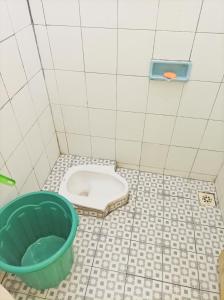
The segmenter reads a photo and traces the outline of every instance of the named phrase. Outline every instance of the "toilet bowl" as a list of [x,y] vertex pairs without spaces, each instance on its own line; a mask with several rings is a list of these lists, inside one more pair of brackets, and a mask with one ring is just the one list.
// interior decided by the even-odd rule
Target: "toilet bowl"
[[86,165],[79,166],[74,166],[68,169],[61,183],[58,193],[67,198],[76,208],[80,214],[102,217],[106,216],[111,211],[127,203],[128,201],[128,185],[125,179],[123,178],[114,171],[114,167],[110,166]]

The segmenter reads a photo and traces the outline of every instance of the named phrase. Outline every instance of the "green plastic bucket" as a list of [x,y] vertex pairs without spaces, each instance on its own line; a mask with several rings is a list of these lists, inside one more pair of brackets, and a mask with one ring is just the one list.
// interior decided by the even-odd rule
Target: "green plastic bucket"
[[22,195],[0,209],[0,269],[13,273],[20,277],[27,285],[37,289],[43,289],[55,287],[68,275],[71,269],[73,261],[73,249],[72,245],[74,240],[79,222],[79,218],[75,209],[65,198],[55,193],[42,191]]

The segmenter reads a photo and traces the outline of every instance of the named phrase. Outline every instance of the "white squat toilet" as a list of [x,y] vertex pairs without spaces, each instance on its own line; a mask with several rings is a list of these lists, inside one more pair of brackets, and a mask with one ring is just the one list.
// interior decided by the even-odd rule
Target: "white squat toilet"
[[127,203],[128,201],[128,185],[125,179],[123,178],[114,171],[114,167],[110,166],[86,165],[82,165],[80,166],[74,166],[68,169],[63,179],[59,189],[59,194],[67,198],[77,209],[80,214],[102,217],[106,216],[111,211]]

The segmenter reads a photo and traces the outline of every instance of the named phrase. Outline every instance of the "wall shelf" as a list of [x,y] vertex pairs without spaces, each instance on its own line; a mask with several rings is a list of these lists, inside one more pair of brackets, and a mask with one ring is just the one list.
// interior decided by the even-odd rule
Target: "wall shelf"
[[[189,79],[192,63],[188,61],[177,61],[157,60],[152,60],[151,62],[150,69],[150,73],[149,75],[150,79],[155,80],[178,81],[188,81]],[[171,72],[176,74],[176,78],[170,79],[166,78],[163,74],[167,72]]]

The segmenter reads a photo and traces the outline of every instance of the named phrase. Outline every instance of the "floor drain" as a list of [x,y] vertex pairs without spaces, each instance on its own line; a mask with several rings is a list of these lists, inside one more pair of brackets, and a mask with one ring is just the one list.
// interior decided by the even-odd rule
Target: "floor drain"
[[198,196],[199,200],[201,206],[208,207],[215,207],[216,205],[215,197],[214,193],[200,192],[198,192]]

